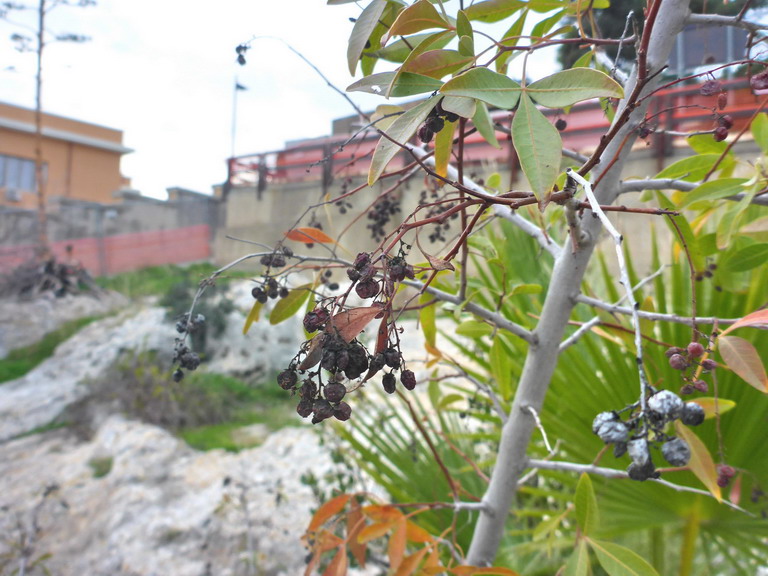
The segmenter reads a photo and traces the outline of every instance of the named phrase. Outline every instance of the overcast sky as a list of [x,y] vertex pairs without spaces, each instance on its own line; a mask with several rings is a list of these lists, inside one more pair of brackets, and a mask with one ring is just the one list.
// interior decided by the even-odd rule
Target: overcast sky
[[[215,3],[184,0],[98,0],[98,5],[86,8],[59,6],[49,14],[46,27],[55,34],[74,33],[92,37],[86,44],[52,42],[45,50],[43,102],[45,111],[123,130],[125,145],[135,150],[123,158],[122,172],[142,194],[163,198],[167,187],[178,186],[204,192],[226,179],[226,159],[230,153],[234,78],[249,89],[239,92],[236,155],[279,149],[289,140],[329,134],[332,119],[353,113],[348,104],[281,42],[265,38],[253,42],[246,67],[237,66],[235,47],[255,36],[270,35],[283,39],[310,59],[341,89],[353,81],[346,67],[346,44],[353,25],[348,19],[361,11],[355,3],[327,7],[324,0],[224,0]],[[26,22],[35,25],[36,10],[9,13],[7,21],[0,20],[0,101],[34,108],[35,53],[19,54],[10,40],[11,33],[34,33],[15,24]],[[351,95],[365,108],[372,109],[383,98],[356,94]]]

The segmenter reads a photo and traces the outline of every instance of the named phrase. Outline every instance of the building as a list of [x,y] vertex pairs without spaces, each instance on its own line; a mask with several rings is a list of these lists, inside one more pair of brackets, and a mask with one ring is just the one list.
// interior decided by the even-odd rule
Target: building
[[[49,199],[62,199],[104,203],[112,203],[120,200],[115,193],[130,186],[130,181],[120,173],[120,160],[123,155],[132,151],[122,144],[123,136],[122,131],[55,115],[43,114],[42,151],[47,178],[46,195]],[[35,151],[36,135],[34,110],[8,104],[0,103],[0,207],[33,208],[37,205],[35,178]]]

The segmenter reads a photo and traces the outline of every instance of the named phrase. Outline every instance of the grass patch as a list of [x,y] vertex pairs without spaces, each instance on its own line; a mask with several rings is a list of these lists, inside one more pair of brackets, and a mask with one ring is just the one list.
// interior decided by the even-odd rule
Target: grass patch
[[275,385],[265,384],[253,387],[247,385],[237,379],[217,374],[195,373],[190,380],[190,385],[201,389],[216,404],[231,405],[234,400],[235,404],[227,421],[213,424],[181,428],[178,432],[179,436],[192,447],[201,450],[222,449],[235,452],[241,449],[257,445],[258,441],[244,442],[236,438],[238,430],[256,424],[263,424],[269,432],[285,427],[291,421],[293,410],[286,393]]
[[[169,265],[150,267],[135,271],[119,274],[109,277],[100,277],[95,280],[103,288],[119,292],[132,299],[136,299],[148,296],[159,296],[168,293],[174,285],[186,280],[195,284],[215,271],[217,267],[209,263],[196,263],[188,266]],[[229,272],[222,278],[248,278],[254,275],[244,272]]]
[[38,342],[29,346],[11,351],[5,359],[0,360],[0,383],[16,379],[22,377],[46,359],[53,355],[55,348],[80,330],[85,326],[98,319],[100,317],[85,317],[68,322],[62,325],[56,330],[47,334]]
[[89,459],[88,464],[92,470],[94,478],[102,478],[109,474],[113,465],[113,457],[100,457]]

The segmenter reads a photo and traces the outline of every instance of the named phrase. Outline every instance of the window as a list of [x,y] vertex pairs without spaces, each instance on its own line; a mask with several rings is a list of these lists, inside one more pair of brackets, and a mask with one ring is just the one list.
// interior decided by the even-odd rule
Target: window
[[34,160],[5,155],[0,154],[0,188],[10,191],[21,192],[21,191],[36,192],[35,177],[35,164]]

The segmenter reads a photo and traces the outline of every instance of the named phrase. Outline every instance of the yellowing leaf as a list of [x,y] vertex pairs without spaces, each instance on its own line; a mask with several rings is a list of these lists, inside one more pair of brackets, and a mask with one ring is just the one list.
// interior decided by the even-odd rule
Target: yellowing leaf
[[331,562],[323,573],[323,576],[346,576],[348,568],[348,562],[346,549],[341,545]]
[[402,562],[404,557],[407,543],[406,538],[406,520],[404,516],[396,522],[396,526],[394,531],[390,536],[388,544],[388,554],[390,566],[390,569],[398,569]]
[[435,140],[435,172],[440,176],[446,177],[453,144],[453,139],[456,122],[445,122],[443,129],[437,133]]
[[263,304],[259,301],[255,301],[248,315],[244,324],[243,331],[243,335],[246,335],[253,323],[258,321]]
[[293,229],[286,233],[285,237],[288,239],[304,243],[335,243],[335,241],[321,230],[313,227],[302,227]]
[[419,320],[423,334],[427,343],[434,347],[436,344],[436,307],[434,303],[430,303],[435,298],[426,292],[419,296],[419,304],[421,307],[419,311]]
[[415,572],[424,557],[430,548],[424,547],[413,554],[405,557],[400,564],[394,576],[410,576]]
[[768,377],[759,354],[753,345],[748,341],[742,338],[734,336],[720,336],[717,341],[718,349],[728,368],[734,372],[747,383],[763,393],[768,393]]
[[716,411],[720,414],[727,412],[736,406],[736,402],[732,400],[722,398],[706,397],[701,397],[690,400],[702,407],[705,413],[705,419],[707,419],[715,417]]
[[691,451],[691,458],[689,462],[688,467],[699,479],[718,501],[722,502],[722,493],[720,488],[717,483],[718,476],[715,464],[709,451],[700,439],[687,427],[678,420],[675,423],[675,428],[678,434],[688,445]]
[[345,507],[351,496],[350,494],[342,494],[332,499],[320,506],[314,515],[307,530],[313,532],[318,530],[327,520],[336,515]]
[[386,505],[371,505],[363,508],[363,513],[369,518],[376,521],[394,522],[400,519],[403,515],[402,511],[395,507]]

